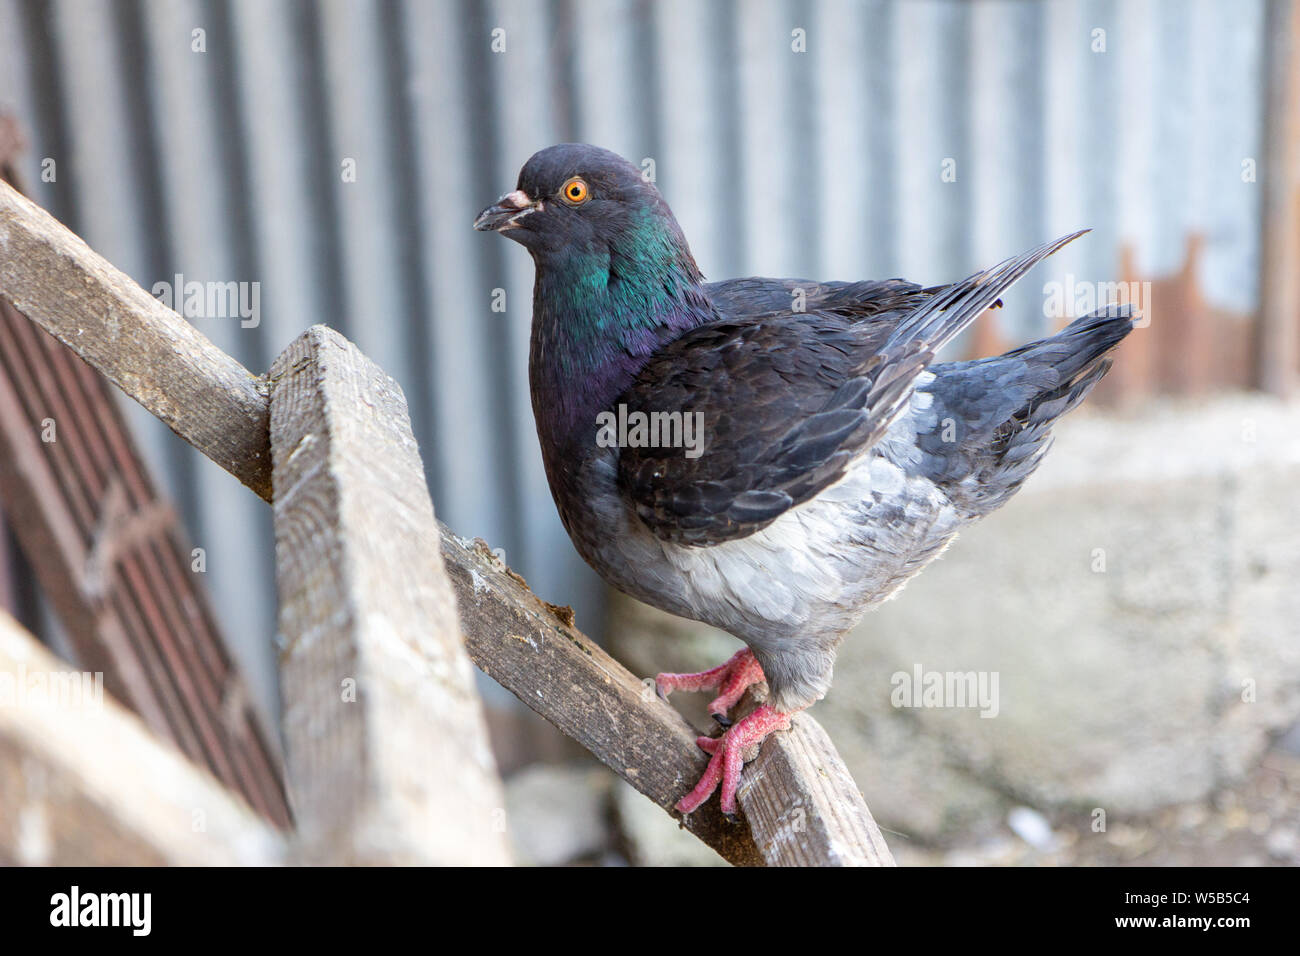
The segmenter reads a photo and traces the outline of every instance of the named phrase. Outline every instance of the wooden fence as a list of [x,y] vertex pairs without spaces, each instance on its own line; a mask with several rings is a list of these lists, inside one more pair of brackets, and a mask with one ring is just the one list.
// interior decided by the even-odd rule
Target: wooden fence
[[[110,684],[148,728],[209,769],[184,762],[111,702],[104,707],[112,728],[87,741],[56,726],[60,714],[0,706],[0,787],[36,767],[59,786],[28,787],[24,797],[58,834],[72,807],[94,806],[100,811],[74,823],[83,840],[53,839],[38,862],[261,862],[507,864],[505,806],[472,676],[471,661],[666,811],[694,783],[707,761],[690,727],[667,703],[574,627],[572,612],[541,600],[481,542],[465,541],[437,522],[401,389],[336,331],[314,326],[292,343],[264,377],[252,374],[9,185],[0,182],[0,296],[272,506],[276,545],[285,788],[293,823],[277,809],[276,789],[221,774],[219,756],[228,750],[219,727],[207,752],[165,731],[176,720],[138,706],[121,674]],[[681,822],[732,863],[754,865],[892,865],[893,859],[845,765],[814,718],[802,713],[790,732],[770,737],[743,775],[740,823],[724,821],[714,800]],[[49,670],[55,664],[28,634],[0,619],[0,670],[30,658]],[[79,533],[69,532],[65,556],[47,571],[74,576],[87,566]],[[96,627],[95,601],[61,612],[70,631]],[[28,443],[29,483],[40,478],[42,447]],[[18,830],[0,827],[0,858],[34,859],[4,845]],[[198,806],[206,808],[204,829],[176,825]],[[39,421],[8,422],[9,432],[34,432]],[[119,509],[137,517],[147,496]],[[130,824],[115,837],[108,831],[125,813]],[[165,775],[130,768],[165,763]],[[87,518],[105,513],[96,500]],[[258,740],[252,727],[238,740]]]

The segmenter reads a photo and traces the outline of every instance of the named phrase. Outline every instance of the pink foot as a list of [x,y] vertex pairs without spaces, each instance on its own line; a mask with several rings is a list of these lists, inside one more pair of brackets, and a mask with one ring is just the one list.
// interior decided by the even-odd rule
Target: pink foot
[[736,812],[736,795],[743,763],[743,752],[751,745],[760,743],[773,731],[788,729],[791,715],[779,712],[764,704],[734,725],[719,738],[699,737],[696,742],[701,748],[712,755],[706,770],[693,790],[676,804],[676,809],[685,814],[691,813],[708,799],[721,782],[721,809],[728,817]]
[[693,691],[720,689],[720,693],[709,705],[710,712],[724,724],[727,713],[741,699],[748,687],[765,680],[763,670],[751,651],[746,647],[737,653],[725,663],[710,670],[698,673],[662,673],[656,676],[656,688],[665,697],[674,690]]

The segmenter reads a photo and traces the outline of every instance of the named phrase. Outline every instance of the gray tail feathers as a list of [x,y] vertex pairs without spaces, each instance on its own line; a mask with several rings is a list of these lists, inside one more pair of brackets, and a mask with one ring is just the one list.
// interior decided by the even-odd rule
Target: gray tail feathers
[[[1008,500],[1035,469],[1051,445],[1051,428],[1057,419],[1079,405],[1111,367],[1110,353],[1132,329],[1136,315],[1131,305],[1108,307],[1076,320],[1058,333],[992,358],[931,368],[938,374],[932,389],[939,407],[936,414],[959,423],[957,440],[948,446],[942,476],[955,503],[974,515],[987,514]],[[925,451],[938,452],[929,442],[921,442]]]
[[1059,386],[1041,396],[1041,400],[1052,400],[1065,392],[1073,392],[1086,381],[1086,385],[1074,401],[1057,412],[1058,416],[1076,405],[1110,368],[1110,360],[1105,358],[1133,328],[1135,317],[1132,305],[1107,307],[1077,319],[1057,334],[1005,353],[1002,358],[1021,358],[1032,364],[1046,364],[1053,368],[1059,377]]

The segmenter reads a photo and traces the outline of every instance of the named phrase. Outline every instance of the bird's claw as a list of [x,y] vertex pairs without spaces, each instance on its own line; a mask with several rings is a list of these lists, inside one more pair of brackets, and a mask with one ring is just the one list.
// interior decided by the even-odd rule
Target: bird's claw
[[749,687],[766,680],[761,666],[748,648],[744,648],[723,664],[709,670],[697,673],[661,673],[655,677],[656,691],[664,698],[675,689],[690,692],[708,690],[718,690],[718,695],[709,705],[710,710],[722,726],[728,727],[732,724],[726,719],[727,712],[736,705]]
[[697,785],[674,806],[681,812],[687,815],[703,804],[721,786],[721,809],[724,815],[735,815],[737,810],[737,793],[746,750],[752,746],[761,743],[772,731],[789,728],[790,716],[764,704],[731,727],[720,738],[697,737],[697,745],[711,757]]

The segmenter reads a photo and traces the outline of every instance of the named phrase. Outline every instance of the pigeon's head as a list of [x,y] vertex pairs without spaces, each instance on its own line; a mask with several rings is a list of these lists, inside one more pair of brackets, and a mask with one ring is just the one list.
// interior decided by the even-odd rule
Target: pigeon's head
[[680,228],[656,187],[643,176],[641,169],[611,151],[584,144],[562,144],[542,149],[530,158],[520,172],[516,189],[482,212],[473,225],[480,231],[495,231],[526,246],[541,266],[574,257],[612,259],[616,261],[689,265],[689,271],[696,271]]

